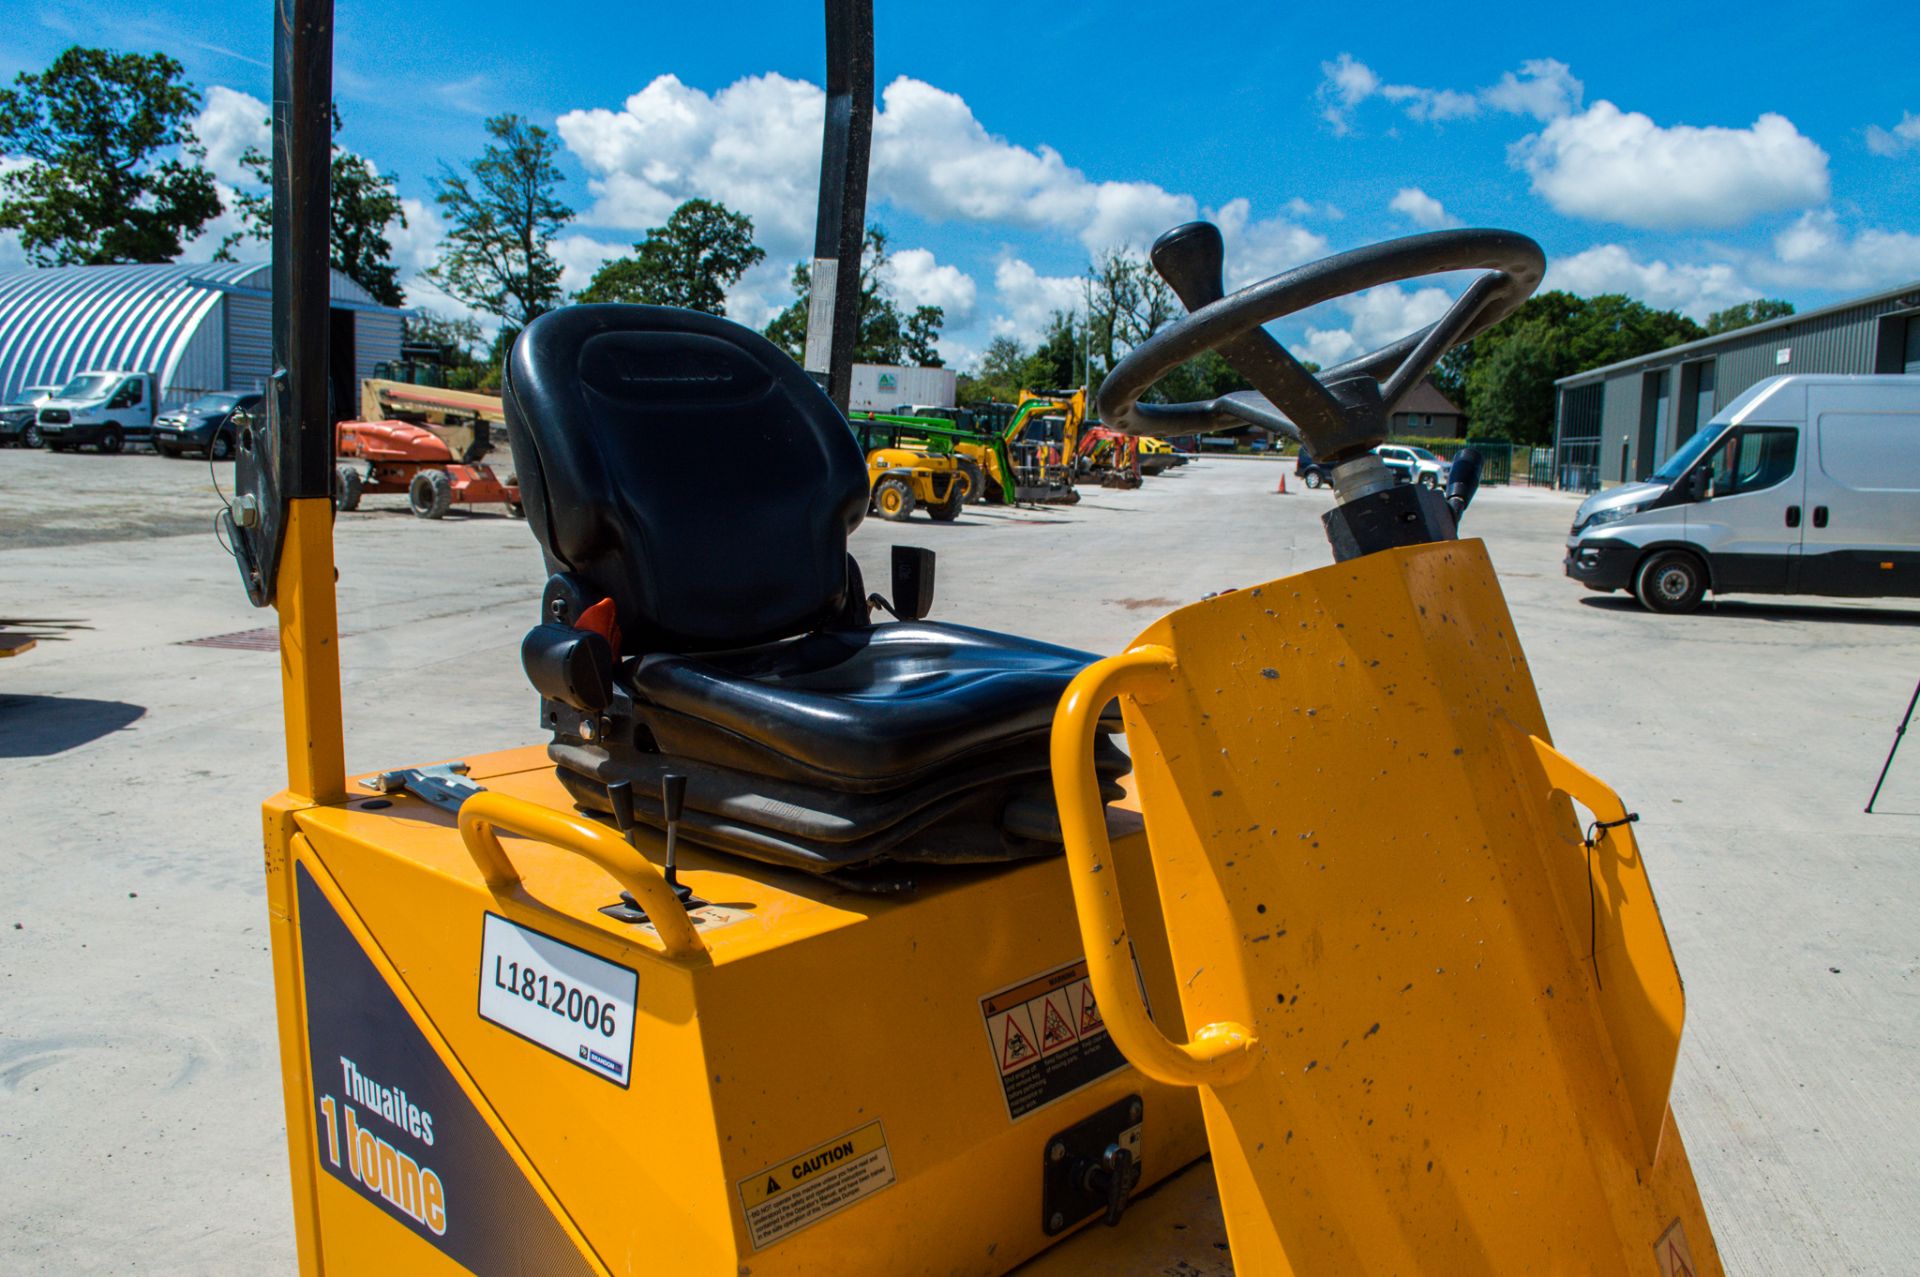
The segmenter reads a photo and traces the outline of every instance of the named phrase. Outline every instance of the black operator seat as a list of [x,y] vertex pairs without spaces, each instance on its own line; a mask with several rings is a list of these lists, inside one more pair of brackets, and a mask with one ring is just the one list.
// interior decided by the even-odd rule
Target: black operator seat
[[[886,860],[958,863],[1051,854],[1059,845],[1046,754],[1051,715],[1069,680],[1094,658],[1083,652],[925,619],[873,625],[847,538],[868,509],[866,461],[839,409],[787,355],[754,332],[717,316],[661,307],[592,304],[542,315],[515,341],[504,382],[505,417],[526,512],[552,576],[523,652],[562,780],[582,807],[607,811],[606,784],[627,778],[639,796],[658,795],[660,774],[689,775],[684,831],[693,841],[782,864],[832,871]],[[1097,757],[1109,782],[1126,769],[1124,755],[1105,741]],[[660,822],[659,804],[642,801],[639,815]]]

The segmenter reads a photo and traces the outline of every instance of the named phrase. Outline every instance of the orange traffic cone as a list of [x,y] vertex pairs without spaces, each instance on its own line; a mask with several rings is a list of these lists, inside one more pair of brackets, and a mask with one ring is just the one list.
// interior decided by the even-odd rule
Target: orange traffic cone
[[1284,471],[1280,476],[1278,484],[1275,493],[1281,495],[1289,495]]

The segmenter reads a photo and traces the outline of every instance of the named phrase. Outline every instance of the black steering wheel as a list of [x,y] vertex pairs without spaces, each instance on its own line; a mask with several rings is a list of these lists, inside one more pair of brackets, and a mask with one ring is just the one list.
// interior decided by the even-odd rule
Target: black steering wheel
[[[1515,233],[1480,228],[1434,232],[1373,245],[1311,263],[1225,295],[1222,273],[1224,248],[1219,230],[1208,222],[1192,222],[1167,231],[1153,245],[1150,259],[1190,311],[1134,348],[1106,377],[1096,398],[1102,422],[1111,429],[1134,434],[1190,434],[1220,420],[1220,403],[1154,404],[1140,402],[1140,396],[1181,363],[1214,348],[1298,427],[1302,445],[1316,460],[1333,465],[1364,455],[1385,439],[1388,416],[1447,350],[1510,315],[1539,285],[1545,270],[1545,254],[1531,238]],[[1314,375],[1261,326],[1317,304],[1372,287],[1441,273],[1485,269],[1437,323],[1374,351]]]

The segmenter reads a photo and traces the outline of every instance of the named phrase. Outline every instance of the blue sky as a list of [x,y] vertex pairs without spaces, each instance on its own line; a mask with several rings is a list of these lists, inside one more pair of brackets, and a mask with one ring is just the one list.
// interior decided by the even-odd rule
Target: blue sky
[[[964,366],[997,333],[1033,338],[1053,309],[1073,307],[1089,259],[1200,213],[1226,229],[1233,283],[1391,235],[1462,223],[1510,227],[1537,237],[1549,252],[1551,284],[1583,293],[1619,291],[1696,315],[1761,294],[1812,306],[1920,278],[1920,21],[1884,5],[1757,3],[1732,11],[1656,5],[1287,7],[1258,3],[933,4],[877,0],[879,114],[870,218],[892,232],[899,294],[948,307],[948,359]],[[367,3],[339,3],[336,84],[349,146],[398,175],[414,224],[394,239],[408,275],[430,261],[437,232],[427,177],[480,149],[486,115],[518,110],[564,138],[565,195],[581,215],[559,247],[573,285],[690,195],[716,197],[752,215],[770,259],[729,301],[734,316],[756,324],[787,299],[786,272],[810,247],[823,45],[818,12],[802,4]],[[270,5],[259,0],[160,0],[147,6],[15,0],[0,19],[0,77],[38,68],[70,41],[172,53],[207,95],[201,131],[222,179],[240,181],[233,157],[258,131],[270,85]],[[1324,363],[1434,318],[1459,280],[1383,288],[1277,326],[1281,335]],[[440,310],[453,306],[416,282],[409,300]]]

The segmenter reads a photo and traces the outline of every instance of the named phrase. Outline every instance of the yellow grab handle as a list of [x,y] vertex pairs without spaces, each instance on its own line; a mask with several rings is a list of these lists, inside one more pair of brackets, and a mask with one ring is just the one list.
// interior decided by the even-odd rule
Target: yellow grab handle
[[1220,1087],[1243,1079],[1253,1070],[1256,1037],[1250,1028],[1228,1020],[1203,1026],[1188,1044],[1172,1041],[1154,1023],[1138,988],[1091,745],[1101,711],[1117,694],[1147,701],[1166,689],[1175,658],[1167,647],[1148,645],[1099,661],[1082,671],[1070,684],[1055,715],[1051,738],[1051,763],[1072,888],[1094,996],[1114,1042],[1131,1063],[1146,1075],[1167,1084]]
[[516,797],[490,790],[470,796],[460,807],[458,821],[462,838],[489,888],[499,895],[521,885],[522,876],[501,845],[497,830],[505,830],[588,859],[606,871],[632,894],[656,929],[668,956],[686,957],[704,954],[705,948],[684,908],[659,871],[631,848],[619,834],[596,823]]

